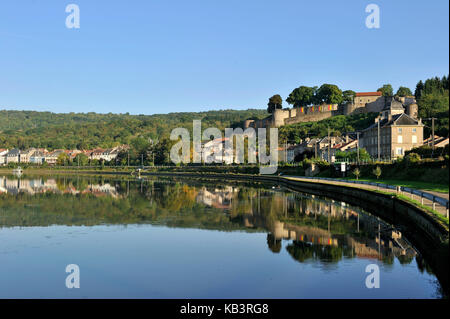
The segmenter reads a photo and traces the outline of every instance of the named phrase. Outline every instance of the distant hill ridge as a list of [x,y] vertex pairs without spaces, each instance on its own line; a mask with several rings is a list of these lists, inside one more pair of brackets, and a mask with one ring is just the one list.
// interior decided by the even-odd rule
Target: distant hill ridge
[[192,120],[202,119],[202,128],[216,127],[222,130],[227,127],[243,126],[243,121],[250,118],[259,119],[267,116],[267,111],[262,109],[234,110],[227,110],[219,110],[199,112],[183,112],[164,114],[145,115],[115,114],[111,113],[105,114],[91,112],[87,113],[59,113],[32,111],[0,110],[0,148],[12,148],[45,147],[50,149],[65,148],[74,148],[83,149],[95,147],[109,147],[122,144],[128,144],[134,138],[140,136],[145,138],[158,139],[169,136],[172,129],[176,127],[183,127],[192,130]]

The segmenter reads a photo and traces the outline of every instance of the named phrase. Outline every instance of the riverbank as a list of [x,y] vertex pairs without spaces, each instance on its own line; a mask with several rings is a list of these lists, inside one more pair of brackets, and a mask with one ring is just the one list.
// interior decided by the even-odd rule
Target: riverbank
[[[411,193],[410,198],[404,196],[404,199],[435,214],[439,217],[444,216],[444,220],[448,225],[448,205],[441,201],[448,201],[449,197],[448,192],[448,185],[441,185],[435,186],[431,183],[408,181],[364,179],[359,179],[359,183],[358,187],[363,187],[367,189],[374,189],[374,187],[366,184],[363,186],[361,182],[366,181],[395,186],[402,186],[407,188],[406,192],[410,192],[410,188],[419,192],[418,197]],[[260,174],[253,172],[255,168],[246,166],[241,167],[237,166],[225,167],[209,166],[187,167],[167,166],[165,167],[148,167],[140,174],[145,175],[151,173],[184,174],[204,175],[205,174],[221,174],[228,177],[236,175],[251,176],[257,176]],[[126,176],[130,176],[137,171],[135,167],[67,167],[30,167],[26,169],[26,175],[62,175],[66,174],[89,175],[108,175],[112,174]],[[289,166],[287,171],[285,166],[280,173],[284,176],[288,175],[297,178],[303,178],[305,177],[297,174],[298,167],[293,166]],[[355,179],[338,177],[334,180],[342,185],[354,186]],[[0,173],[7,174],[11,173],[11,169],[0,168]],[[433,196],[440,198],[440,205],[435,205]],[[423,197],[420,196],[421,192],[426,192],[429,196]],[[377,185],[374,190],[379,190]],[[396,191],[393,195],[399,195]],[[350,182],[343,184],[347,180]]]

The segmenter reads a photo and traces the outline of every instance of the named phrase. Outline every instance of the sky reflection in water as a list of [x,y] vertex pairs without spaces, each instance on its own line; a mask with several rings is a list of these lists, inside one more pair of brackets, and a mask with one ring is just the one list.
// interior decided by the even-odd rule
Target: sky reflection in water
[[[439,284],[424,261],[397,229],[356,207],[328,199],[255,184],[221,184],[211,182],[187,181],[165,179],[134,181],[109,177],[32,177],[19,179],[9,176],[0,178],[0,298],[433,298],[440,297]],[[66,264],[79,264],[81,289],[65,288]],[[366,289],[367,264],[380,265],[380,289]]]

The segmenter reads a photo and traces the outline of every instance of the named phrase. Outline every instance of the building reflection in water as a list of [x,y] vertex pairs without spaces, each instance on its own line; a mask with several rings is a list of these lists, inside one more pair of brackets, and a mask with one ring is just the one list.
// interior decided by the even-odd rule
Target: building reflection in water
[[[401,262],[411,261],[417,253],[400,232],[390,225],[373,216],[357,208],[342,202],[317,197],[313,195],[258,189],[254,197],[250,198],[252,202],[242,217],[244,226],[250,228],[260,227],[268,229],[267,244],[272,252],[277,253],[281,251],[283,239],[290,243],[285,247],[294,259],[301,262],[311,259],[318,259],[322,261],[337,261],[344,257],[355,257],[381,260],[387,263],[392,263],[395,255]],[[229,212],[233,212],[233,198],[238,196],[239,188],[228,186],[221,189],[208,189],[204,187],[199,191],[197,200],[209,206],[222,209]],[[277,220],[268,220],[266,203],[268,198],[272,198],[272,203],[281,218]]]
[[[211,229],[225,230],[242,229],[268,232],[267,245],[272,253],[281,253],[282,243],[286,242],[285,250],[297,261],[318,260],[322,262],[335,262],[345,258],[362,258],[377,259],[389,264],[397,257],[402,263],[410,263],[417,253],[397,229],[368,213],[346,203],[303,193],[294,193],[277,188],[273,189],[265,187],[232,186],[215,183],[174,181],[161,179],[133,181],[127,180],[105,180],[98,178],[64,177],[50,178],[16,178],[0,176],[0,194],[14,195],[23,194],[36,195],[48,193],[79,196],[94,194],[94,198],[110,197],[129,204],[120,206],[120,209],[128,209],[133,212],[118,211],[115,216],[112,209],[118,209],[119,205],[105,204],[112,205],[109,209],[103,207],[107,212],[100,214],[92,211],[97,206],[85,204],[91,215],[87,216],[90,225],[95,224],[95,218],[112,216],[114,223],[150,222],[165,223],[175,227],[207,227]],[[179,214],[185,210],[191,215]]]
[[116,198],[119,197],[116,187],[109,184],[110,183],[100,184],[95,184],[87,182],[81,189],[77,189],[73,184],[68,182],[65,178],[59,179],[51,178],[47,179],[39,178],[29,178],[25,179],[15,178],[9,178],[4,176],[0,176],[0,194],[3,193],[14,195],[21,193],[27,193],[32,195],[42,193],[50,192],[64,194],[92,194],[96,196],[111,196]]

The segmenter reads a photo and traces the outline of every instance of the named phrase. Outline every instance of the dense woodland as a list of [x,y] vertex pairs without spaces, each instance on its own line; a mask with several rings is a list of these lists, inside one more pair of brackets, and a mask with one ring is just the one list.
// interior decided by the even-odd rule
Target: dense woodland
[[441,78],[437,77],[425,80],[425,82],[419,81],[414,92],[419,108],[419,117],[423,118],[426,125],[425,130],[425,136],[430,135],[431,129],[431,122],[430,118],[436,118],[435,127],[435,131],[437,135],[447,137],[449,136],[449,79],[447,75]]
[[98,147],[106,148],[123,144],[131,144],[135,138],[151,139],[155,142],[169,137],[171,130],[177,127],[183,127],[192,130],[192,120],[202,120],[202,128],[216,127],[222,130],[227,127],[241,126],[244,120],[250,118],[260,119],[268,115],[265,110],[248,109],[250,110],[226,110],[202,112],[176,113],[148,115],[77,113],[58,114],[47,112],[21,111],[0,111],[0,148],[16,148],[25,149],[31,147],[44,147],[50,150],[62,148],[73,149],[90,149]]
[[[268,109],[227,110],[146,115],[82,113],[57,113],[28,111],[0,111],[0,148],[17,148],[42,147],[51,150],[63,148],[70,149],[79,149],[106,148],[124,144],[130,145],[131,164],[150,163],[160,164],[167,162],[168,151],[171,143],[169,136],[172,128],[183,127],[192,132],[192,120],[202,120],[202,128],[217,127],[222,131],[227,127],[242,127],[245,119],[260,119],[265,117],[276,108],[282,108],[283,98],[277,94],[269,98]],[[441,78],[437,77],[418,82],[414,92],[419,108],[419,117],[423,118],[425,125],[425,138],[431,134],[431,118],[435,118],[435,134],[447,137],[449,129],[449,88],[448,75]],[[317,122],[303,123],[285,126],[280,129],[280,142],[298,142],[307,137],[313,138],[326,136],[329,128],[331,134],[337,136],[365,128],[372,124],[376,114],[362,114],[350,116],[337,116]],[[322,102],[331,103],[346,103],[352,99],[354,92],[350,90],[342,91],[334,84],[324,84],[318,88],[301,86],[293,90],[286,101],[294,107]],[[408,87],[400,87],[395,94],[391,84],[385,84],[377,90],[388,96],[405,96],[413,94]],[[121,154],[118,161],[125,162],[125,154]]]

